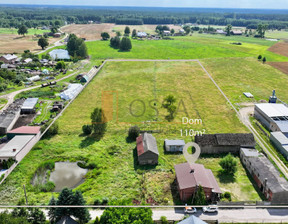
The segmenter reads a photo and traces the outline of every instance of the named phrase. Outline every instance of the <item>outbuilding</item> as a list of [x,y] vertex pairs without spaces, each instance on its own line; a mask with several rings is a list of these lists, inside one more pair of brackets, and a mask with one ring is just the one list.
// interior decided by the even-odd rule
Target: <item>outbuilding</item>
[[168,152],[182,152],[185,145],[185,141],[183,140],[170,140],[166,139],[165,142],[165,150]]
[[10,140],[16,136],[29,135],[35,135],[39,140],[41,132],[40,129],[42,128],[38,126],[23,126],[12,130],[8,132],[7,133],[7,138]]
[[206,154],[232,153],[239,153],[241,147],[254,148],[256,143],[254,137],[252,133],[229,133],[225,134],[212,134],[196,135],[195,138],[195,142],[199,145],[201,149],[201,153]]
[[270,136],[270,140],[277,150],[288,160],[288,138],[281,132],[271,132]]
[[270,103],[263,103],[261,104],[256,104],[254,108],[254,117],[270,131],[273,132],[279,132],[279,131],[285,134],[287,133],[288,135],[288,106],[287,108],[284,104]]
[[158,153],[158,151],[156,139],[150,134],[145,132],[145,133],[140,135],[136,140],[137,146],[137,151],[138,163],[141,165],[154,165],[158,164],[159,151]]
[[36,112],[36,109],[35,108],[37,104],[38,100],[38,98],[27,98],[24,102],[22,107],[21,108],[21,114],[32,114]]
[[7,55],[3,55],[0,57],[0,61],[1,61],[7,64],[12,64],[16,62],[14,61],[16,61],[18,57],[16,55],[12,54],[5,54]]
[[241,148],[240,153],[240,157],[242,162],[251,175],[255,181],[258,187],[267,199],[272,205],[287,204],[288,198],[288,181],[283,178],[275,167],[264,155],[260,153],[256,150]]

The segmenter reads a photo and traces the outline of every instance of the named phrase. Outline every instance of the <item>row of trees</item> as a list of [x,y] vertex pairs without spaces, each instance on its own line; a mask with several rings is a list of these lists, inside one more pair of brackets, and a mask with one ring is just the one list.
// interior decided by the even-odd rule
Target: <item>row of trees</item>
[[84,24],[92,21],[131,25],[154,24],[177,24],[194,23],[206,25],[225,25],[230,24],[234,26],[241,26],[243,27],[252,26],[263,21],[269,25],[269,29],[283,29],[288,27],[288,21],[287,16],[283,13],[278,13],[275,11],[271,13],[267,13],[262,11],[237,10],[237,9],[230,10],[220,9],[222,10],[213,9],[213,13],[210,9],[169,9],[169,17],[167,14],[167,10],[159,9],[146,10],[144,9],[119,8],[115,9],[111,8],[109,11],[102,9],[92,8],[88,10],[77,8],[50,8],[46,10],[36,7],[19,8],[13,7],[2,7],[0,10],[0,27],[19,27],[20,25],[24,25],[29,28],[43,26],[58,26],[64,25],[65,21],[69,23]]
[[110,46],[116,49],[120,49],[122,51],[130,51],[132,48],[132,44],[130,38],[126,37],[123,37],[121,40],[120,37],[117,36],[110,39]]

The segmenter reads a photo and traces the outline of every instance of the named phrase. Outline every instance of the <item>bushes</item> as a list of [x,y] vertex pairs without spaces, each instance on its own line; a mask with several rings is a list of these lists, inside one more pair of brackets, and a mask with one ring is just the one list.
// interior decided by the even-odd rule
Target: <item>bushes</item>
[[90,125],[83,125],[82,128],[83,133],[86,135],[90,135],[92,132],[92,126]]
[[48,136],[52,136],[58,134],[59,130],[59,126],[57,121],[53,123],[52,126],[48,129],[47,134]]
[[229,154],[220,160],[219,165],[221,166],[225,173],[233,175],[236,173],[237,169],[237,159],[235,158],[229,153]]
[[135,139],[139,136],[140,132],[140,128],[137,126],[133,126],[129,128],[128,134],[128,138],[130,138],[132,140],[137,140]]
[[2,163],[3,170],[4,169],[9,169],[15,162],[16,161],[11,158],[9,158],[6,162],[5,159]]
[[230,192],[226,192],[223,194],[223,198],[228,199],[226,200],[231,201],[232,200],[231,197],[231,193]]
[[93,163],[88,163],[86,164],[82,162],[78,162],[77,164],[80,168],[87,169],[94,169],[98,167],[97,164]]
[[168,221],[166,217],[165,216],[161,216],[160,220],[161,222],[161,224],[168,224]]

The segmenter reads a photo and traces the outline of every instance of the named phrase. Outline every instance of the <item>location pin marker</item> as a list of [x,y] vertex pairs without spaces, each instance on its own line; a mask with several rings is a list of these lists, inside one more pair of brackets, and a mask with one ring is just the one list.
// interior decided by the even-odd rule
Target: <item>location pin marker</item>
[[[188,163],[191,165],[195,163],[199,157],[201,152],[201,148],[200,147],[197,143],[193,142],[190,142],[186,144],[185,145],[183,149],[183,154]],[[190,147],[194,147],[196,151],[192,154],[188,153],[188,148]]]

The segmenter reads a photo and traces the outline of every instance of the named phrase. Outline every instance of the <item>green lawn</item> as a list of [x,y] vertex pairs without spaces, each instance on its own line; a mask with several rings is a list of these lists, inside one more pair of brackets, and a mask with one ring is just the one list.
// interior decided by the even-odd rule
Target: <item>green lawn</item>
[[[0,34],[19,34],[17,33],[18,29],[12,28],[0,28]],[[46,32],[49,32],[49,30],[45,30],[30,28],[32,29],[28,29],[28,34],[26,35],[42,34]]]
[[288,31],[282,30],[283,31],[278,31],[274,30],[276,31],[266,31],[265,37],[266,36],[268,38],[283,39],[288,39]]
[[[96,41],[86,42],[88,48],[88,52],[94,60],[99,59],[115,58],[130,59],[176,59],[193,59],[233,57],[252,57],[256,58],[260,54],[265,56],[268,61],[288,61],[288,58],[271,52],[266,50],[276,42],[267,41],[267,40],[241,36],[239,37],[229,37],[218,35],[193,34],[193,36],[179,37],[173,37],[175,40],[132,40],[133,49],[129,52],[122,52],[109,46],[109,41]],[[241,42],[243,45],[234,45],[233,42]]]
[[[201,68],[196,62],[108,62],[101,72],[97,75],[87,87],[69,107],[59,119],[60,134],[49,139],[43,139],[38,144],[24,159],[8,178],[0,187],[0,202],[7,204],[16,204],[19,199],[23,197],[22,187],[25,183],[29,200],[36,204],[47,203],[53,193],[38,193],[34,192],[30,182],[37,168],[45,160],[64,161],[85,161],[95,163],[99,167],[88,172],[85,182],[77,188],[83,192],[88,204],[92,204],[95,199],[105,197],[123,199],[135,199],[141,201],[151,198],[160,204],[169,204],[178,203],[179,199],[170,190],[175,177],[173,165],[186,161],[182,154],[165,154],[163,148],[163,143],[166,138],[176,138],[185,139],[186,142],[191,141],[191,137],[181,136],[180,129],[189,129],[200,130],[206,133],[247,132],[246,128],[240,123],[233,110],[227,105],[225,100]],[[160,154],[159,165],[153,168],[137,166],[135,152],[135,142],[126,141],[128,127],[136,124],[143,130],[160,130],[160,133],[155,133]],[[101,94],[106,91],[114,91],[113,106],[113,113],[109,122],[107,132],[101,140],[97,140],[93,137],[86,137],[82,135],[81,126],[89,123],[93,108],[101,106]],[[258,200],[257,194],[249,181],[243,176],[243,169],[239,164],[240,172],[236,179],[239,184],[234,200]],[[168,112],[160,106],[164,97],[172,93],[177,99],[176,104],[180,110],[174,121],[169,123],[164,119]],[[203,125],[185,125],[179,124],[182,116],[186,116],[185,108],[190,119],[203,119]],[[214,164],[215,168],[213,171],[216,176],[219,170],[218,161],[202,159],[198,161],[208,166]],[[219,184],[226,191],[233,191],[233,184],[224,182]],[[133,117],[131,113],[139,115],[143,112],[143,102],[147,108],[141,117]],[[149,106],[149,104],[156,107],[159,113]],[[131,102],[137,100],[135,105],[133,103],[130,111]],[[239,195],[249,193],[245,197]]]

